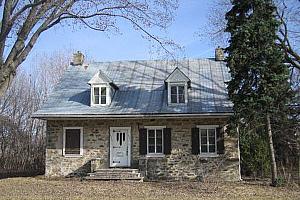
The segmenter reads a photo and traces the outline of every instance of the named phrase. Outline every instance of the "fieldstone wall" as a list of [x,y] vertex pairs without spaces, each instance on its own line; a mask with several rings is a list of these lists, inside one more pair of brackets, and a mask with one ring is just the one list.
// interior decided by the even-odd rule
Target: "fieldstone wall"
[[[84,174],[88,172],[92,169],[109,168],[109,127],[131,127],[131,167],[140,169],[145,178],[151,180],[155,179],[178,180],[201,180],[212,177],[217,177],[226,180],[239,180],[239,164],[237,143],[237,139],[225,135],[225,154],[214,158],[205,158],[191,154],[191,128],[197,125],[214,125],[218,124],[223,125],[226,123],[226,119],[207,118],[205,119],[116,119],[112,120],[106,119],[92,120],[47,120],[47,141],[46,164],[46,176],[66,176],[76,174]],[[166,126],[172,129],[172,150],[171,155],[167,155],[163,157],[148,157],[139,155],[139,134],[138,130],[144,126]],[[83,127],[83,145],[84,147],[83,156],[79,157],[64,157],[62,153],[63,139],[63,127]]]

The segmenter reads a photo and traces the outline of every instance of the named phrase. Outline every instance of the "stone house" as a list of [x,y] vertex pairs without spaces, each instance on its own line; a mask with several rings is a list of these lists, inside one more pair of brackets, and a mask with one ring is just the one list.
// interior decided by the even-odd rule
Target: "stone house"
[[234,181],[240,179],[238,139],[225,133],[227,120],[232,113],[232,105],[227,96],[225,83],[230,77],[224,62],[217,59],[190,59],[175,62],[158,60],[148,61],[129,61],[90,63],[89,65],[75,64],[69,66],[59,83],[41,109],[34,113],[33,117],[47,120],[46,176],[61,176],[80,175],[92,179],[140,179],[145,178],[149,180],[161,179],[170,180],[202,180],[206,178],[215,178]]

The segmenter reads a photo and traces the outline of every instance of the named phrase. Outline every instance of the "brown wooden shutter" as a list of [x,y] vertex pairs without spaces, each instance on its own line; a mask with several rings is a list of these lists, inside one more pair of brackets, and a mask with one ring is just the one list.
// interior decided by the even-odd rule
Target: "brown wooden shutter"
[[220,128],[216,128],[217,138],[217,153],[219,154],[223,154],[225,153],[224,140],[224,131],[223,133],[222,128],[218,127]]
[[139,130],[139,149],[140,155],[146,155],[147,153],[147,129],[142,128],[140,129]]
[[200,153],[199,138],[199,128],[195,128],[197,127],[191,129],[192,135],[191,141],[192,143],[192,154],[197,155]]
[[164,128],[163,131],[163,138],[164,148],[163,146],[164,150],[164,154],[168,155],[171,154],[171,128]]

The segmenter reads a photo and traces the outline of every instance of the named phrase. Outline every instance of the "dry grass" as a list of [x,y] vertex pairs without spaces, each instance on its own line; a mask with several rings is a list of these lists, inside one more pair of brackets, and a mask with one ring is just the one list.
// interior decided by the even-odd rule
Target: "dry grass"
[[0,199],[144,199],[158,199],[181,200],[202,199],[209,200],[228,199],[232,200],[237,199],[241,200],[246,199],[259,199],[263,200],[270,199],[300,199],[300,191],[299,187],[283,187],[275,188],[271,187],[266,184],[252,183],[223,183],[219,182],[213,183],[179,182],[146,182],[142,183],[138,182],[107,181],[103,182],[93,181],[85,181],[81,182],[77,180],[50,180],[43,178],[11,178],[0,180]]

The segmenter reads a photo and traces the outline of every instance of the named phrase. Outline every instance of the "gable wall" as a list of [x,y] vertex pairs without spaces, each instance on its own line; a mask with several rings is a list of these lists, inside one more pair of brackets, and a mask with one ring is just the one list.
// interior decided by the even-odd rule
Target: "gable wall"
[[[132,153],[131,162],[132,168],[139,168],[145,177],[151,179],[166,179],[170,180],[195,179],[200,179],[218,176],[225,180],[239,180],[239,166],[237,142],[236,138],[225,136],[225,154],[216,158],[202,158],[198,155],[191,155],[191,128],[197,125],[221,125],[226,123],[226,119],[209,118],[211,119],[157,119],[153,120],[147,119],[123,119],[107,120],[103,119],[95,120],[51,120],[47,121],[47,140],[46,163],[46,176],[64,176],[76,173],[85,173],[90,171],[91,167],[90,160],[97,158],[97,168],[109,168],[109,127],[131,127],[131,149]],[[155,126],[166,126],[172,129],[172,153],[162,158],[148,158],[139,155],[139,128],[152,125]],[[62,156],[63,132],[63,127],[83,127],[84,152],[82,157],[76,158],[70,158]]]

